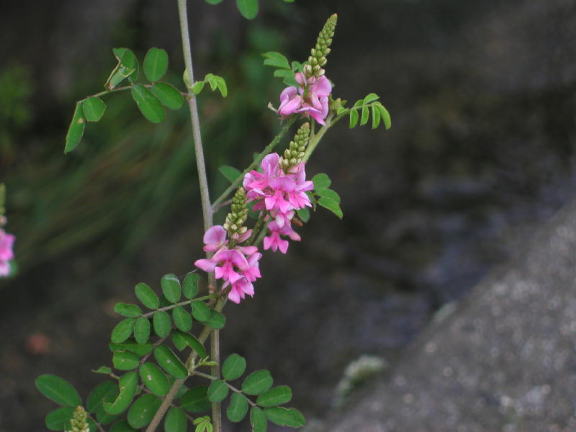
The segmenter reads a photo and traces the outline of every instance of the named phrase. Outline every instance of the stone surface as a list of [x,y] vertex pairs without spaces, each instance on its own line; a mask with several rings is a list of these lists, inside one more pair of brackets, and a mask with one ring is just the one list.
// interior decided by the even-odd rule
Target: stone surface
[[518,246],[517,257],[507,268],[497,272],[476,287],[468,299],[451,313],[433,324],[404,355],[391,374],[367,389],[341,413],[333,417],[327,430],[334,432],[391,432],[395,431],[426,432],[474,432],[573,431],[576,427],[574,404],[576,397],[576,298],[574,291],[576,272],[576,203],[572,203],[522,245]]

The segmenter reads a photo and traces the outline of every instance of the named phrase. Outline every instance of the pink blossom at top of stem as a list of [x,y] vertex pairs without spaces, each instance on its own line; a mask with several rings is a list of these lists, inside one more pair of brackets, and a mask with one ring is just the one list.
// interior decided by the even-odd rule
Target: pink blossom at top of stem
[[329,96],[332,90],[332,86],[329,80],[323,75],[319,77],[313,76],[307,78],[303,73],[297,72],[295,76],[298,86],[290,86],[284,89],[280,96],[280,105],[277,112],[281,115],[285,117],[293,114],[300,113],[311,117],[321,125],[325,125],[325,120],[329,112]]
[[0,229],[0,276],[5,276],[9,275],[10,271],[10,262],[14,257],[13,249],[13,245],[15,241],[15,236],[7,233],[2,229]]
[[[194,263],[197,267],[207,272],[214,272],[215,279],[221,279],[223,282],[222,289],[229,287],[228,299],[235,303],[239,303],[246,295],[253,296],[254,292],[253,282],[260,278],[259,261],[261,256],[256,246],[243,246],[237,245],[231,248],[228,246],[226,230],[221,225],[216,225],[207,230],[204,236],[204,251],[215,252],[209,259],[199,259]],[[244,241],[250,236],[243,233],[242,237]]]

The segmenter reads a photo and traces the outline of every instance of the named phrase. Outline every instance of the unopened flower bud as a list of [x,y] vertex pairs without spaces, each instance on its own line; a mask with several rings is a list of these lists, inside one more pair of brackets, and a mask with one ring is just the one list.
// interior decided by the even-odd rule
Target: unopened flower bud
[[[314,76],[319,77],[324,74],[324,69],[315,67],[319,65],[324,66],[327,62],[326,56],[331,52],[330,46],[334,35],[337,19],[337,14],[333,14],[326,22],[317,39],[315,47],[311,49],[311,54],[303,69],[303,73],[308,77]],[[313,66],[310,68],[307,66]]]
[[78,406],[74,411],[72,418],[70,421],[71,428],[67,432],[89,432],[90,428],[87,419],[87,414],[85,410],[82,406]]
[[298,129],[293,140],[289,144],[288,148],[285,151],[281,163],[283,169],[286,173],[293,167],[299,164],[303,159],[305,150],[309,140],[310,130],[310,125],[307,121]]

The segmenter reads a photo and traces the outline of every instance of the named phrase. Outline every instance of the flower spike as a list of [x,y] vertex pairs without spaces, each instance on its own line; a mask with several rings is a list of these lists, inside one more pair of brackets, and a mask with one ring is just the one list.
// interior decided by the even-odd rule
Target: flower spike
[[325,72],[323,68],[327,62],[327,56],[331,50],[330,48],[335,31],[335,29],[337,22],[337,14],[334,14],[329,17],[319,35],[317,39],[315,47],[311,50],[311,54],[304,66],[304,72],[307,77],[311,77],[313,76],[318,77],[323,76]]
[[302,162],[308,142],[310,133],[310,123],[306,122],[298,129],[293,140],[289,144],[288,148],[284,152],[281,162],[283,170],[287,173],[292,168]]
[[243,187],[239,187],[232,200],[230,213],[226,217],[225,222],[223,226],[230,235],[232,239],[237,240],[241,238],[245,239],[248,230],[245,224],[248,214],[248,210],[246,204],[246,193]]

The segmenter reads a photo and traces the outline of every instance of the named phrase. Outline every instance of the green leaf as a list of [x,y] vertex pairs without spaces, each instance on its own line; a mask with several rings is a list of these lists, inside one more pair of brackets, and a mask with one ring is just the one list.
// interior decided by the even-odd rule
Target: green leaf
[[150,309],[157,309],[160,305],[160,301],[157,295],[148,284],[140,282],[141,283],[136,284],[134,291],[136,296],[141,303],[145,306]]
[[368,106],[363,106],[362,109],[361,114],[360,125],[362,126],[366,124],[368,122],[369,116],[370,111]]
[[272,407],[284,404],[290,402],[292,398],[292,390],[286,385],[274,387],[258,396],[256,403],[263,407]]
[[111,341],[114,343],[121,343],[127,340],[132,334],[134,326],[135,320],[134,318],[128,318],[124,319],[117,324],[112,331],[111,336]]
[[242,421],[248,412],[249,406],[247,398],[243,395],[239,393],[233,393],[230,399],[230,402],[227,408],[226,413],[228,419],[232,422],[236,423]]
[[130,426],[136,429],[143,428],[149,424],[160,406],[161,400],[150,394],[144,394],[137,399],[130,408],[127,415],[127,420]]
[[150,322],[148,318],[141,317],[136,320],[134,328],[134,338],[138,344],[146,344],[149,339],[151,330],[151,326]]
[[133,371],[125,374],[119,380],[119,390],[118,395],[113,402],[103,402],[104,410],[111,415],[118,415],[125,411],[131,403],[136,393],[138,382],[138,377],[137,372]]
[[384,122],[385,127],[387,130],[391,128],[391,118],[389,113],[387,109],[381,104],[377,104],[376,106],[377,106],[380,112],[380,114]]
[[222,0],[206,0],[207,3],[214,5],[218,4],[222,2]]
[[154,84],[150,89],[153,95],[165,106],[170,109],[175,110],[181,108],[184,102],[184,99],[180,91],[171,85],[166,83],[159,82]]
[[273,378],[268,370],[258,370],[253,372],[245,378],[243,382],[241,387],[243,392],[249,395],[258,395],[265,392],[271,388],[273,384]]
[[319,205],[327,209],[337,216],[338,218],[342,219],[343,217],[343,213],[338,202],[330,198],[322,196],[318,201],[318,205]]
[[270,66],[282,69],[287,69],[291,71],[291,66],[288,60],[285,56],[278,52],[267,52],[261,55],[265,56],[264,65]]
[[231,381],[237,379],[243,375],[246,369],[246,359],[238,354],[233,354],[229,355],[223,363],[222,368],[222,374],[225,379]]
[[86,121],[83,116],[83,111],[80,102],[77,102],[75,108],[74,114],[68,129],[66,137],[66,142],[64,152],[65,154],[70,152],[74,150],[80,142],[84,133],[85,125]]
[[250,414],[250,421],[252,428],[252,432],[267,432],[267,419],[265,414],[263,410],[257,407],[252,407]]
[[124,371],[131,370],[137,368],[139,364],[139,358],[136,354],[126,351],[114,352],[112,361],[114,368]]
[[154,351],[154,356],[158,364],[169,374],[173,377],[178,379],[182,379],[188,377],[188,373],[187,369],[180,359],[174,354],[171,349],[163,345],[159,345]]
[[212,91],[218,90],[221,93],[222,97],[226,97],[228,93],[227,86],[225,80],[221,77],[212,73],[208,73],[205,77],[204,82],[208,82],[210,86]]
[[237,6],[242,16],[243,16],[247,19],[252,19],[256,17],[258,13],[259,9],[259,5],[258,0],[236,0]]
[[52,431],[63,431],[69,429],[71,425],[70,421],[73,415],[75,408],[69,407],[62,407],[47,414],[45,418],[45,424],[47,428]]
[[105,366],[100,366],[100,367],[94,370],[92,370],[93,373],[109,375],[112,371],[113,370],[109,367]]
[[152,82],[160,80],[164,76],[167,71],[168,67],[168,56],[167,52],[163,49],[153,47],[148,50],[144,59],[143,63],[143,67],[144,73],[147,79]]
[[184,349],[187,346],[196,352],[200,358],[204,358],[208,356],[205,348],[200,342],[200,341],[193,336],[189,334],[176,331],[172,335],[172,339],[176,347],[180,350]]
[[242,175],[242,172],[235,168],[231,166],[225,165],[218,167],[219,172],[231,183],[233,183],[236,179]]
[[116,423],[115,423],[110,430],[110,432],[137,432],[133,428],[129,426],[128,422],[124,420],[121,421]]
[[168,392],[170,388],[170,384],[166,376],[162,372],[156,365],[152,363],[146,362],[140,367],[139,372],[141,380],[148,389],[153,393],[159,396],[165,396]]
[[114,307],[114,311],[120,315],[130,318],[134,318],[138,317],[142,315],[142,311],[139,306],[133,304],[121,303],[117,303]]
[[319,197],[324,197],[330,199],[339,203],[341,202],[341,198],[337,192],[331,189],[323,189],[318,192]]
[[211,309],[203,302],[193,302],[191,306],[192,310],[192,315],[197,321],[204,322],[211,318]]
[[320,173],[315,175],[312,179],[312,180],[314,184],[314,191],[319,192],[320,190],[329,188],[332,183],[330,178],[327,174],[323,173]]
[[369,93],[363,100],[363,105],[366,105],[373,102],[378,100],[379,98],[379,96],[377,94],[373,93]]
[[128,351],[136,354],[141,357],[151,352],[152,350],[152,344],[125,343],[120,343],[118,344],[110,344],[109,346],[110,350],[114,352],[119,351]]
[[198,285],[199,278],[198,274],[194,272],[189,272],[185,277],[182,286],[183,295],[188,299],[192,299],[197,295],[199,290]]
[[296,211],[296,212],[298,216],[302,221],[302,222],[307,223],[310,219],[310,212],[308,208],[303,208]]
[[349,112],[349,128],[353,128],[356,127],[357,124],[359,119],[359,115],[357,111],[358,110],[352,109]]
[[181,294],[181,286],[179,281],[175,274],[167,274],[162,277],[161,282],[161,287],[165,298],[171,303],[176,303],[180,300]]
[[303,427],[306,423],[305,418],[300,411],[290,408],[274,407],[276,408],[269,408],[265,409],[265,413],[268,419],[273,423],[280,426],[285,426],[294,428],[298,428]]
[[210,403],[207,397],[207,386],[198,386],[191,389],[182,396],[180,400],[180,405],[186,410],[193,413],[197,413],[206,411],[210,409]]
[[376,104],[373,104],[371,107],[372,125],[372,129],[376,129],[379,125],[381,121],[380,111],[378,109]]
[[82,404],[82,401],[76,389],[67,381],[57,376],[48,374],[44,374],[36,378],[35,383],[36,387],[44,396],[60,405],[75,407]]
[[187,332],[191,330],[193,323],[192,318],[189,312],[181,306],[179,306],[173,309],[172,314],[173,321],[176,327],[183,332]]
[[211,382],[208,388],[207,394],[209,401],[214,402],[220,402],[224,400],[228,396],[229,390],[228,386],[224,381],[220,380],[215,380]]
[[187,432],[187,420],[185,412],[181,408],[175,407],[171,407],[168,411],[165,417],[164,422],[164,432]]
[[193,93],[193,94],[197,96],[198,95],[201,93],[205,85],[205,81],[196,81],[190,88],[190,89]]
[[118,387],[115,382],[108,380],[110,381],[105,381],[96,386],[90,393],[87,399],[86,409],[89,412],[96,415],[98,421],[102,423],[109,423],[114,418],[108,415],[104,410],[104,403],[108,402],[109,403],[113,401],[118,395]]
[[158,311],[153,314],[153,327],[155,332],[157,336],[162,338],[167,337],[170,333],[172,326],[170,316],[167,312],[163,311]]
[[134,75],[134,78],[136,78],[138,74],[138,61],[136,56],[133,51],[127,48],[114,48],[113,53],[119,62],[122,67],[126,69],[125,74],[127,73],[126,77]]
[[132,75],[135,79],[138,74],[138,61],[134,53],[130,50],[126,48],[116,48],[112,50],[118,62],[105,83],[105,87],[108,89],[113,89],[124,80]]
[[226,320],[225,316],[221,313],[214,310],[212,310],[210,316],[207,320],[204,321],[204,324],[208,325],[210,327],[216,329],[220,329],[224,327],[226,322]]
[[91,97],[82,101],[82,107],[84,116],[87,121],[92,122],[98,122],[102,117],[106,109],[106,104],[98,97]]
[[140,111],[145,118],[151,122],[155,123],[159,123],[163,121],[165,116],[165,113],[160,102],[148,89],[141,85],[134,85],[131,89],[131,94]]

